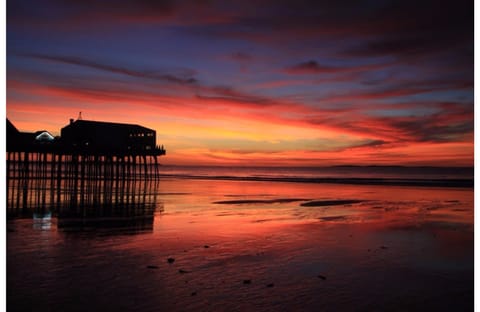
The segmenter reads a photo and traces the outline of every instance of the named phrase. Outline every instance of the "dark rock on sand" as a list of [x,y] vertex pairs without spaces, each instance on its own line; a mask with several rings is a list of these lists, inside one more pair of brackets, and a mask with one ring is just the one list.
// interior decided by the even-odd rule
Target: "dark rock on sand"
[[157,269],[160,267],[153,265],[148,265],[147,268],[152,269]]
[[235,205],[242,204],[266,204],[283,203],[287,203],[299,201],[307,201],[311,199],[297,198],[278,198],[276,199],[269,199],[265,200],[261,199],[249,200],[237,200],[217,201],[212,203],[217,204],[237,204]]
[[353,204],[363,202],[362,200],[314,200],[316,201],[311,201],[299,204],[301,205],[299,206],[308,207],[314,207],[329,206],[342,205]]
[[172,263],[176,260],[173,258],[168,258],[167,261],[168,263]]
[[189,273],[191,272],[186,270],[180,269],[179,268],[179,273],[183,274],[185,273]]
[[204,248],[210,248],[210,246],[208,245],[204,245]]
[[348,218],[345,216],[330,216],[326,217],[320,217],[319,219],[323,221],[340,221],[345,220]]

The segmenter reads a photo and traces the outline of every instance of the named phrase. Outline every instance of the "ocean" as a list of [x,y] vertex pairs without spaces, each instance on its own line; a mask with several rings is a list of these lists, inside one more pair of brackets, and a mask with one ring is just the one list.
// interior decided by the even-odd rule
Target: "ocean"
[[161,166],[161,174],[165,177],[231,180],[244,180],[257,181],[319,183],[369,184],[414,185],[424,186],[428,185],[449,186],[473,186],[473,179],[474,171],[473,167],[415,167],[393,166],[346,166],[324,167],[256,167],[214,166]]

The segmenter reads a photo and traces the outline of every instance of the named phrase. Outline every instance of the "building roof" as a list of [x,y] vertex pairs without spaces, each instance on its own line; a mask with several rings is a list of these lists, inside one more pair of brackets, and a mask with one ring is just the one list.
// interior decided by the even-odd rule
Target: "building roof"
[[36,142],[37,141],[44,141],[50,142],[54,140],[55,140],[54,136],[49,133],[48,131],[44,130],[42,131],[38,131],[34,133]]
[[7,117],[6,122],[6,127],[7,135],[10,134],[18,134],[19,132],[19,131]]
[[119,123],[99,121],[83,120],[77,120],[62,128],[63,129],[70,127],[81,127],[102,128],[106,128],[120,130],[120,129],[125,130],[129,130],[144,131],[154,132],[155,130],[151,129],[135,124],[131,124]]

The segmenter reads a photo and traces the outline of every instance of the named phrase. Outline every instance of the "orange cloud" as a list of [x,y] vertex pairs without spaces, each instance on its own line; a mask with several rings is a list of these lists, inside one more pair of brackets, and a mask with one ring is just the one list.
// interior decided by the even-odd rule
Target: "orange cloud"
[[[176,86],[174,96],[162,91],[150,91],[148,84],[142,89],[132,88],[125,84],[107,84],[99,86],[46,84],[18,79],[9,79],[8,86],[7,116],[20,130],[31,131],[45,128],[57,135],[61,127],[66,125],[68,118],[75,117],[81,110],[85,119],[102,120],[112,120],[129,123],[139,123],[157,130],[158,143],[166,146],[168,153],[163,162],[171,164],[212,164],[309,165],[320,166],[342,164],[406,164],[469,165],[473,164],[472,115],[467,107],[453,103],[430,103],[440,112],[429,116],[381,117],[365,115],[365,110],[381,107],[374,103],[365,106],[363,111],[357,107],[336,109],[304,105],[299,103],[245,95],[234,90],[202,87],[202,92],[208,90],[213,96],[199,96],[192,93],[190,87]],[[395,107],[408,107],[412,103],[400,104]]]

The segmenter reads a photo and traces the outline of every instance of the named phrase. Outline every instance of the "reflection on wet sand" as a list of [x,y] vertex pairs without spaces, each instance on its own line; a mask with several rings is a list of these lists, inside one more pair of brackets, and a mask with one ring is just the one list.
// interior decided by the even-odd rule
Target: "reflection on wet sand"
[[154,213],[163,209],[161,203],[157,202],[156,192],[158,181],[141,179],[121,180],[95,179],[87,179],[76,182],[68,179],[57,180],[45,179],[9,179],[9,186],[7,200],[7,215],[10,219],[19,218],[33,218],[35,227],[46,228],[51,226],[53,217],[58,228],[67,229],[74,227],[78,230],[83,227],[123,227],[134,228],[142,231],[153,230]]
[[[97,194],[72,197],[67,185],[61,192],[62,203],[53,202],[43,206],[34,203],[27,208],[36,213],[25,219],[11,206],[9,212],[19,214],[8,223],[8,255],[7,296],[11,305],[27,311],[33,301],[37,311],[78,311],[87,305],[91,310],[192,311],[346,311],[357,310],[439,311],[449,309],[470,310],[473,305],[473,190],[468,188],[429,188],[287,183],[273,183],[258,181],[236,181],[165,179],[150,188],[142,184],[133,191],[121,190],[104,193],[110,187],[100,184],[93,188]],[[121,232],[118,228],[84,225],[86,221],[121,217],[123,212],[129,216],[144,215],[152,220],[148,229],[136,235],[110,235]],[[56,232],[56,225],[68,220],[82,220],[80,227],[66,225]],[[33,196],[49,198],[51,194],[48,187],[47,193]],[[162,214],[154,213],[155,207],[162,210]],[[318,204],[305,206],[310,201]]]

